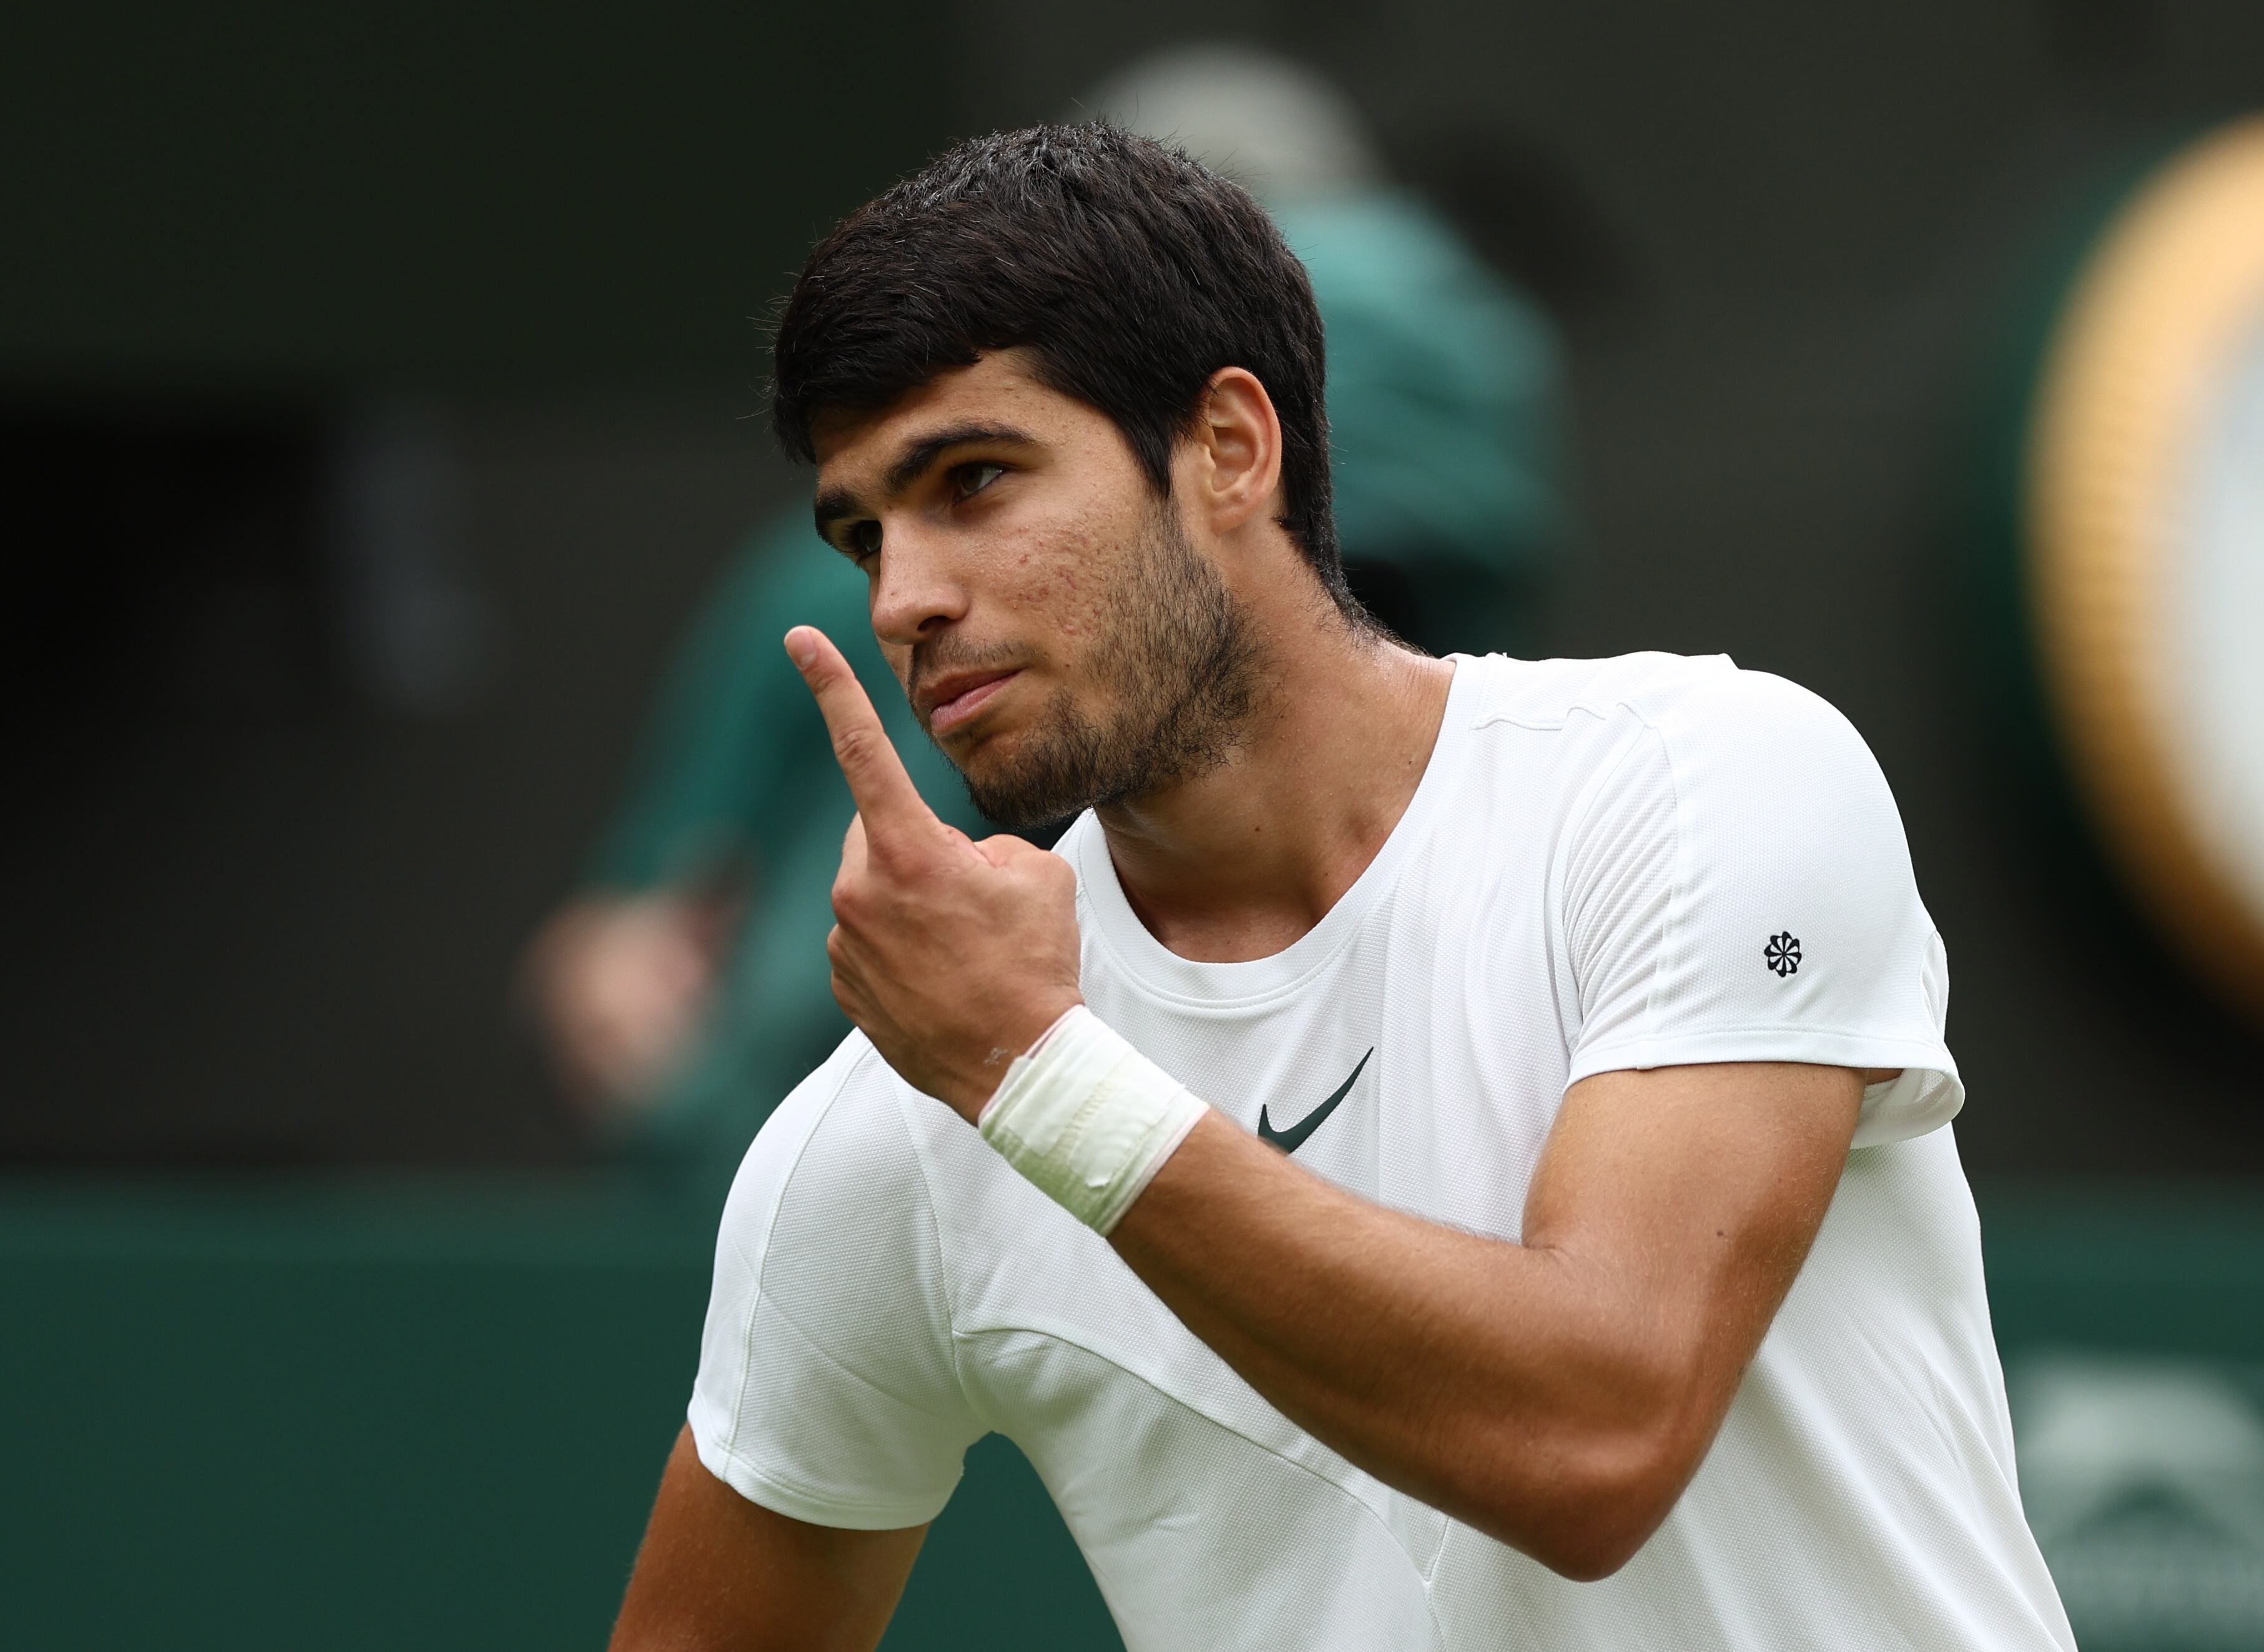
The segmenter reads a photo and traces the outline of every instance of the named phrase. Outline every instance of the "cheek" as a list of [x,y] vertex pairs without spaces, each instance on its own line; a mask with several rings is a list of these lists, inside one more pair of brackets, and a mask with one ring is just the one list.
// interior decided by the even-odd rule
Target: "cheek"
[[1047,609],[1054,630],[1085,647],[1107,637],[1124,622],[1121,610],[1136,582],[1135,560],[1148,554],[1154,534],[1154,501],[1136,489],[1127,496],[1092,495],[1034,540],[1027,555],[1030,596]]
[[1081,569],[1073,563],[1058,569],[1049,593],[1060,634],[1065,638],[1082,641],[1095,634],[1099,620],[1098,605],[1091,599],[1085,581],[1081,578]]
[[1011,554],[999,592],[1001,602],[1033,629],[1077,644],[1098,634],[1105,618],[1105,581],[1095,577],[1095,562],[1104,550],[1089,529],[1062,524],[1043,534],[1034,534]]

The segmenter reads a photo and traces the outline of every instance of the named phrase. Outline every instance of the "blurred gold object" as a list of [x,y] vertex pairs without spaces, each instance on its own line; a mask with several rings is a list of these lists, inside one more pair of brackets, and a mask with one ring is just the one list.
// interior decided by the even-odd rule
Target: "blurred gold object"
[[2083,795],[2114,857],[2173,941],[2229,999],[2264,1018],[2264,116],[2223,127],[2177,154],[2135,193],[2094,249],[2054,330],[2029,433],[2026,475],[2027,573],[2048,696]]

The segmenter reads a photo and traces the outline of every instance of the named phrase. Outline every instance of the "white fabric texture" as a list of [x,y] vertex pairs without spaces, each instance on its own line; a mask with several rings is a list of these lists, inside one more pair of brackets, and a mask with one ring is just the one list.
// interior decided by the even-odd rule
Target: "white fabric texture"
[[1059,1018],[1027,1054],[1016,1059],[977,1120],[982,1136],[1023,1176],[1095,1232],[1107,1235],[1208,1109],[1186,1086],[1163,1071],[1081,1004]]
[[1602,1583],[1576,1584],[1372,1479],[1281,1417],[1163,1308],[1099,1236],[1038,1192],[947,1107],[910,1089],[855,1035],[764,1127],[728,1206],[691,1420],[703,1462],[747,1496],[801,1519],[867,1528],[917,1524],[942,1509],[966,1446],[987,1429],[1009,1434],[1039,1468],[1090,1561],[1132,1652],[1214,1648],[2069,1648],[2067,1624],[2021,1515],[1971,1203],[1946,1124],[1963,1098],[1943,1036],[1947,973],[1883,778],[1853,728],[1811,694],[1726,662],[1651,655],[1593,663],[1460,659],[1436,749],[1409,809],[1364,874],[1314,930],[1274,957],[1225,965],[1176,958],[1139,924],[1089,816],[1059,844],[1078,873],[1084,995],[1093,1013],[1226,1117],[1292,1141],[1297,1161],[1363,1196],[1446,1224],[1515,1241],[1529,1180],[1567,1086],[1589,1072],[1698,1061],[1797,1061],[1906,1070],[1867,1092],[1856,1145],[1814,1247],[1691,1488],[1629,1566]]

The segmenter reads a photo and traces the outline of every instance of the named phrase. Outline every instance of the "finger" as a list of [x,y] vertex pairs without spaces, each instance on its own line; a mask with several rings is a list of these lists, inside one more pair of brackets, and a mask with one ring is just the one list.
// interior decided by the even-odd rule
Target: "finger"
[[898,837],[912,831],[931,831],[939,822],[919,794],[857,676],[831,641],[814,627],[794,627],[787,635],[786,647],[813,693],[829,730],[836,758],[869,833],[878,839]]
[[867,837],[861,815],[853,815],[844,839],[840,861],[832,887],[832,898],[838,914],[845,895],[858,889],[865,878],[868,861]]

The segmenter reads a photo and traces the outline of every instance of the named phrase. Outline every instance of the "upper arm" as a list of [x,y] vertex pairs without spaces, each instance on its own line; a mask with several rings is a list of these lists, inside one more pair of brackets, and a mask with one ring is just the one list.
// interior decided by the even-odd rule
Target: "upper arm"
[[879,1643],[925,1536],[925,1526],[874,1532],[831,1528],[796,1520],[742,1497],[702,1466],[688,1427],[672,1452],[610,1645],[620,1652],[867,1652]]
[[1626,1559],[1665,1516],[1710,1447],[1751,1361],[1806,1257],[1832,1199],[1857,1119],[1865,1075],[1846,1069],[1789,1063],[1731,1063],[1601,1073],[1575,1083],[1567,1095],[1527,1193],[1522,1246],[1566,1275],[1584,1308],[1585,1330],[1564,1344],[1586,1415],[1578,1479],[1596,1494],[1579,1505],[1593,1532],[1562,1533],[1601,1576]]
[[1865,1076],[1846,1069],[1790,1063],[1725,1063],[1597,1074],[1569,1090],[1529,1189],[1521,1243],[1611,1282],[1607,1293],[1681,1367],[1678,1374],[1734,1387],[1814,1241],[1846,1163]]
[[1847,721],[1815,696],[1773,677],[1727,670],[1695,678],[1622,725],[1625,733],[1577,815],[1558,871],[1564,953],[1576,1011],[1567,1092],[1528,1191],[1523,1243],[1579,1279],[1593,1305],[1594,1444],[1618,1536],[1662,1518],[1709,1445],[1825,1216],[1851,1145],[1912,1135],[1943,1123],[1963,1098],[1943,1037],[1947,966],[1915,883],[1898,810],[1876,760]]

